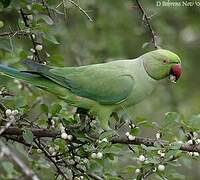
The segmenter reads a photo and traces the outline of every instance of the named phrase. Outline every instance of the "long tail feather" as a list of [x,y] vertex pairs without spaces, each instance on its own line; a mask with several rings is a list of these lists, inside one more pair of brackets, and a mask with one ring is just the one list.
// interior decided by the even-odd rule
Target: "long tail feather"
[[43,76],[39,74],[29,71],[21,71],[14,68],[9,67],[4,65],[0,65],[0,73],[1,73],[10,77],[25,81],[29,83],[42,89],[46,90],[59,96],[59,95],[63,95],[64,89],[64,88],[59,85],[58,84]]
[[42,76],[39,75],[37,74],[34,74],[26,72],[21,71],[14,68],[9,67],[4,65],[0,65],[0,73],[2,73],[13,78],[15,78],[27,81],[29,82],[30,80],[32,81],[35,77],[36,79]]

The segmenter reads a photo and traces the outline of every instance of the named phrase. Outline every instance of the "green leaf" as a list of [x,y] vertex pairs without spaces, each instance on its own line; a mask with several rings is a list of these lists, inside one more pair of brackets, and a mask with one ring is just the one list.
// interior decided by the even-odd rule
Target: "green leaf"
[[4,25],[3,21],[0,20],[0,27],[1,29]]
[[24,130],[23,134],[23,138],[27,143],[31,144],[33,141],[33,133],[29,130],[25,129],[27,130]]
[[189,118],[187,124],[192,128],[196,129],[200,129],[200,114],[196,114],[198,115],[194,115]]
[[40,3],[33,3],[32,5],[32,9],[42,13],[42,12],[46,11],[45,10],[44,6]]
[[57,40],[55,36],[50,34],[44,33],[43,35],[44,39],[45,39],[53,43],[54,44],[60,44]]
[[174,172],[169,174],[171,175],[173,179],[185,179],[185,176],[177,172]]
[[179,143],[175,144],[174,143],[171,147],[170,145],[170,149],[175,150],[179,150],[181,146],[181,144],[177,144]]
[[59,104],[54,104],[52,107],[51,111],[52,115],[53,116],[54,116],[58,113],[59,113],[62,108],[63,107]]
[[159,147],[147,146],[143,145],[145,144],[141,144],[141,146],[144,150],[149,151],[159,150],[160,148]]
[[4,8],[7,8],[10,4],[11,0],[1,0],[1,4],[2,3]]
[[138,127],[134,127],[136,128],[131,129],[131,135],[132,135],[136,136],[140,134],[140,128]]
[[111,131],[106,131],[102,133],[101,134],[99,137],[99,139],[107,138],[109,141],[116,132],[113,130],[109,130]]
[[21,50],[19,54],[20,59],[24,60],[25,59],[26,59],[28,55],[27,51]]
[[44,112],[48,117],[48,114],[49,110],[47,105],[45,104],[41,104],[40,107],[43,113]]
[[49,16],[45,15],[41,15],[40,17],[49,25],[53,25],[55,23],[53,21]]
[[179,114],[175,112],[168,112],[167,114],[166,112],[164,119],[162,120],[162,124],[161,124],[163,128],[165,128],[171,125],[178,123],[180,123],[181,119],[181,118],[180,114]]
[[12,175],[13,173],[14,171],[15,173],[14,166],[11,162],[5,161],[6,162],[2,162],[2,166],[4,170],[5,170],[8,175]]
[[167,152],[165,157],[167,158],[171,158],[171,156],[175,156],[179,155],[182,151],[181,151],[177,149],[173,149]]

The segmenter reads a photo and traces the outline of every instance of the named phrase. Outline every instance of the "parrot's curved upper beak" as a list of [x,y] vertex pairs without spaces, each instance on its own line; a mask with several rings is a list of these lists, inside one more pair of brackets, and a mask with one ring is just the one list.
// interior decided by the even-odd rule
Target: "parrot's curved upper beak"
[[176,83],[176,82],[180,77],[182,73],[182,71],[181,64],[176,64],[172,66],[169,78],[172,82]]

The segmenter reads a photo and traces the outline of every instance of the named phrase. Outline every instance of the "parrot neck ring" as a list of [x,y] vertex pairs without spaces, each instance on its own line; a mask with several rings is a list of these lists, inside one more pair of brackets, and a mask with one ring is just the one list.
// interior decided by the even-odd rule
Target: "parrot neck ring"
[[174,83],[176,83],[176,82],[180,77],[182,73],[182,71],[181,64],[177,64],[173,66],[172,65],[171,71],[169,76],[169,80]]

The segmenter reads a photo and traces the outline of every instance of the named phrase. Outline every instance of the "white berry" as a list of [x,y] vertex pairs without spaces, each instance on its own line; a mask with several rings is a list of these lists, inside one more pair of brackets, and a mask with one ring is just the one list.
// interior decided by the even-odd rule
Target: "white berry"
[[54,151],[52,154],[52,156],[54,156],[58,153]]
[[49,151],[51,154],[55,151],[53,147],[51,147],[50,146]]
[[108,142],[107,138],[104,138],[100,141],[103,142]]
[[68,135],[67,138],[67,139],[71,141],[73,138],[73,136],[72,135]]
[[156,138],[157,140],[161,138],[161,134],[160,133],[156,133]]
[[196,139],[195,143],[196,141],[196,144],[200,144],[200,139]]
[[96,159],[97,158],[97,154],[96,153],[92,153],[91,156],[91,158]]
[[158,165],[158,170],[160,171],[164,171],[165,170],[165,166],[163,165]]
[[55,124],[55,122],[52,118],[51,123],[53,127]]
[[39,153],[42,153],[42,150],[41,149],[37,149],[38,154]]
[[28,59],[32,60],[33,59],[33,55],[31,55],[27,56]]
[[98,152],[96,156],[98,160],[99,159],[102,159],[103,155],[101,152]]
[[129,134],[128,139],[131,141],[135,140],[135,136],[130,135]]
[[18,89],[22,89],[23,85],[22,87],[22,84],[18,84]]
[[165,156],[165,153],[161,153],[160,156],[163,157]]
[[188,154],[189,156],[193,156],[193,152],[188,152]]
[[83,163],[87,164],[89,162],[88,159],[84,159],[83,162]]
[[159,150],[156,152],[160,155],[162,152],[163,151]]
[[13,114],[14,116],[18,114],[20,112],[17,110],[13,110],[12,112],[12,116]]
[[131,134],[128,132],[126,132],[125,135],[128,136]]
[[19,84],[21,82],[19,80],[15,79],[14,78],[14,83]]
[[135,172],[136,174],[140,174],[141,170],[140,169],[136,169]]
[[37,44],[35,48],[36,50],[41,51],[43,48],[43,46],[39,44]]
[[135,124],[131,124],[132,128],[135,128],[137,126]]
[[156,172],[157,170],[157,168],[156,167],[151,171]]
[[199,153],[198,152],[194,152],[193,154],[195,157],[199,157]]
[[36,36],[34,35],[36,34],[32,34],[32,37],[34,40]]
[[188,143],[190,145],[194,144],[193,143],[193,140],[188,140],[187,144]]
[[11,115],[12,113],[13,112],[9,109],[7,109],[5,113],[7,117]]
[[28,20],[32,21],[33,19],[33,15],[27,15]]
[[146,159],[144,155],[140,155],[139,157],[139,161],[144,162]]
[[75,156],[75,160],[76,162],[80,162],[81,158],[79,156]]
[[61,138],[66,140],[68,137],[67,133],[63,132],[61,135]]
[[31,48],[30,51],[34,53],[35,53],[35,49]]

